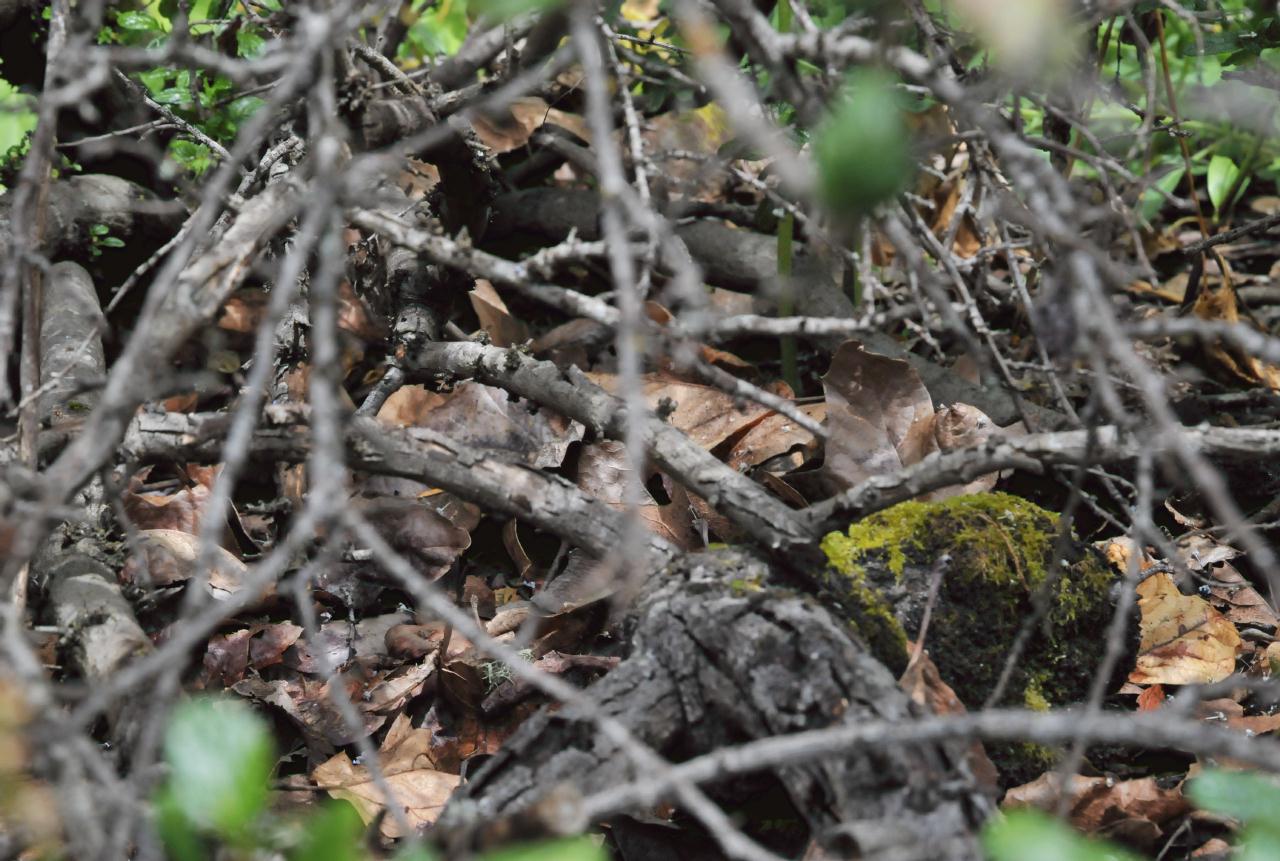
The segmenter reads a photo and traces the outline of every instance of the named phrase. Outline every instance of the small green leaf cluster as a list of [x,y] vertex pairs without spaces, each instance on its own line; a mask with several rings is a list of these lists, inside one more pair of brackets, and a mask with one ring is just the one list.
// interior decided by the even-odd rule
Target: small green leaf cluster
[[118,237],[111,236],[109,225],[98,223],[90,226],[91,254],[94,258],[100,256],[103,248],[121,248],[125,246],[124,241]]
[[[163,46],[178,25],[184,27],[189,38],[242,59],[252,59],[266,52],[268,35],[260,23],[248,17],[240,6],[227,0],[196,0],[187,4],[189,13],[183,20],[177,0],[150,0],[114,10],[112,20],[98,34],[99,43],[155,48]],[[152,99],[221,144],[230,145],[242,124],[265,103],[253,95],[238,95],[231,79],[207,70],[161,66],[142,71],[135,76]],[[169,142],[168,153],[174,163],[197,178],[215,164],[209,147],[180,134]],[[272,11],[280,11],[280,0],[259,4]]]

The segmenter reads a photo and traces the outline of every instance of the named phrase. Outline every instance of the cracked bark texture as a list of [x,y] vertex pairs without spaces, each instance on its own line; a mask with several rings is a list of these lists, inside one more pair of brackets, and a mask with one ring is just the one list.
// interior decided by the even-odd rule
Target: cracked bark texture
[[[628,621],[632,636],[630,656],[587,692],[606,714],[623,722],[638,738],[671,760],[681,760],[747,740],[864,720],[908,720],[914,709],[889,672],[843,624],[813,599],[769,585],[770,569],[763,561],[732,550],[683,557],[653,579]],[[971,837],[989,804],[963,765],[963,751],[934,744],[912,747],[855,750],[779,770],[774,774],[820,847],[840,858],[876,857],[966,859],[982,857]],[[533,716],[451,800],[439,829],[454,850],[480,839],[476,825],[492,836],[495,817],[515,818],[527,829],[530,811],[542,810],[566,785],[585,796],[643,776],[570,707]],[[745,783],[715,787],[723,804],[741,803]],[[555,830],[555,816],[543,816],[542,828]]]

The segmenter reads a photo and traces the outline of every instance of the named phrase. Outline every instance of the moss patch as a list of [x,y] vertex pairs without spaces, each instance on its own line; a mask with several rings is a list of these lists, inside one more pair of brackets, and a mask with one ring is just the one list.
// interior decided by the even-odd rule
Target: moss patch
[[[969,708],[980,708],[995,687],[1020,628],[1033,613],[1033,597],[1048,575],[1058,534],[1058,516],[1014,495],[992,493],[958,497],[935,503],[906,502],[824,537],[822,548],[831,564],[824,581],[871,650],[896,673],[905,668],[908,638],[918,635],[934,564],[945,552],[953,558],[941,585],[925,644],[943,676]],[[1049,610],[1014,671],[1001,705],[1044,709],[1082,701],[1100,659],[1111,610],[1109,591],[1115,575],[1102,559],[1073,539],[1069,542],[1068,567],[1049,589]],[[992,752],[1009,780],[1026,769]],[[1036,747],[1025,766],[1039,768],[1050,752]]]

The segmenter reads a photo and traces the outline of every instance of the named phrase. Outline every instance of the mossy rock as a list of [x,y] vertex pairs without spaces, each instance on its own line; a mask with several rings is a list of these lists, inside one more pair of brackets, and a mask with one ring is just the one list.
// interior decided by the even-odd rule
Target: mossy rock
[[[945,553],[952,556],[932,612],[925,645],[943,677],[969,709],[982,707],[996,685],[1020,629],[1034,613],[1033,598],[1047,577],[1059,536],[1059,516],[1021,498],[1004,493],[986,493],[927,503],[907,501],[824,537],[822,547],[830,563],[823,581],[875,655],[897,674],[904,670],[908,657],[907,641],[918,634],[936,561]],[[1103,654],[1106,630],[1112,614],[1111,588],[1116,576],[1103,559],[1071,535],[1064,543],[1067,567],[1048,590],[1049,610],[1018,663],[1000,705],[1046,709],[1083,701]],[[1053,752],[1030,744],[990,751],[1008,783],[1036,777],[1054,760]]]

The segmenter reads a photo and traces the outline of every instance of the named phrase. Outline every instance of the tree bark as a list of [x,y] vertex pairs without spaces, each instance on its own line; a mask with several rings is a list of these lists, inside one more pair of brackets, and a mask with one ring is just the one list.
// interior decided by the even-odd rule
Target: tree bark
[[[724,551],[684,557],[652,580],[629,619],[631,655],[587,692],[595,703],[668,759],[681,760],[746,740],[865,720],[908,720],[915,710],[890,673],[840,621],[811,599],[771,586],[767,564],[740,552]],[[981,857],[972,836],[990,804],[965,766],[961,747],[926,745],[855,752],[777,769],[774,775],[819,846],[840,858],[888,852],[895,858],[968,859]],[[546,799],[564,796],[564,783],[583,797],[643,776],[570,707],[536,714],[450,802],[440,830],[453,851],[510,833],[509,823],[519,821],[522,831],[556,831],[558,818]],[[716,786],[721,803],[742,802],[743,782]]]

